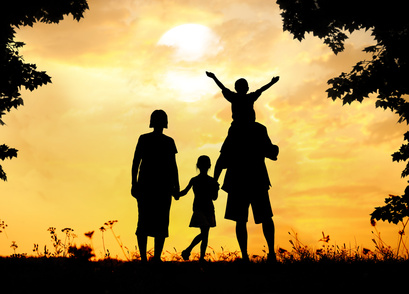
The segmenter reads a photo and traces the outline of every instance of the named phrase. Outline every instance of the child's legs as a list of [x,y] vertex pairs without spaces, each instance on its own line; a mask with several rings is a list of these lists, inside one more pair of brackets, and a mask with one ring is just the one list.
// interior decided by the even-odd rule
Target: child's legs
[[208,227],[201,227],[201,250],[200,259],[204,259],[208,243],[208,239],[209,233],[210,228]]
[[193,240],[186,250],[190,252],[194,247],[202,241],[202,235],[201,233],[197,235]]
[[201,227],[201,233],[196,236],[191,243],[187,249],[186,247],[186,251],[190,252],[193,248],[201,242],[201,250],[200,259],[202,259],[205,257],[205,253],[207,248],[209,231],[211,229],[208,227]]

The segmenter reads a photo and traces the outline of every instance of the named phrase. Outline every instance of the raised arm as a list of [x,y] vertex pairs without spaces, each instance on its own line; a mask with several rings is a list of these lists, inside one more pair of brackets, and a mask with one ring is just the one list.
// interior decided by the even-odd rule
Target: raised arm
[[222,90],[227,90],[227,89],[217,78],[214,73],[206,71],[206,75],[214,80],[218,87]]
[[267,84],[261,87],[258,91],[264,92],[264,91],[268,89],[273,85],[279,80],[279,79],[278,75],[277,77],[273,77],[271,81]]

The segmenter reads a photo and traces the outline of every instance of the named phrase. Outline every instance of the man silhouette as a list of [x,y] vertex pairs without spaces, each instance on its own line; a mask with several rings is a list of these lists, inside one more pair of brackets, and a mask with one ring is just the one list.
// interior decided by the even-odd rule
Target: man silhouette
[[255,223],[262,224],[263,232],[269,250],[268,261],[276,261],[274,249],[275,237],[275,226],[272,218],[273,214],[270,203],[268,191],[270,187],[270,182],[265,162],[265,157],[276,161],[279,150],[277,146],[272,144],[265,127],[255,121],[254,103],[264,91],[268,89],[280,79],[276,76],[267,84],[254,92],[248,93],[249,89],[247,81],[243,79],[237,80],[235,84],[236,93],[225,87],[212,72],[205,72],[209,77],[213,79],[222,91],[223,96],[232,104],[232,116],[233,120],[226,139],[221,149],[214,171],[214,177],[217,181],[223,168],[227,169],[222,189],[228,193],[225,218],[236,222],[236,235],[242,255],[243,261],[250,261],[247,250],[248,240],[247,226],[249,209],[251,205]]
[[[275,261],[274,245],[275,241],[275,226],[272,218],[273,214],[269,197],[268,191],[270,187],[270,182],[265,162],[265,155],[258,149],[259,143],[259,138],[253,133],[243,134],[243,143],[237,146],[234,153],[228,156],[232,159],[226,169],[226,173],[222,189],[228,193],[225,218],[236,222],[236,235],[242,255],[243,261],[248,261],[247,242],[248,238],[247,227],[249,208],[251,205],[253,213],[255,224],[262,224],[263,232],[265,238],[269,249],[268,260]],[[222,151],[220,157],[224,156]],[[214,178],[217,179],[215,174]]]

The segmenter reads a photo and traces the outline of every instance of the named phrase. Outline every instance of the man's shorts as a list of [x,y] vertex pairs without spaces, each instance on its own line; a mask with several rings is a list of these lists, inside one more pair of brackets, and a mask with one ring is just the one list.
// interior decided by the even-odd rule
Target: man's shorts
[[255,223],[258,224],[270,220],[273,214],[269,197],[268,190],[263,191],[251,191],[246,193],[242,191],[236,192],[230,192],[228,196],[225,215],[225,219],[229,219],[238,222],[248,222],[249,206],[251,205],[253,213]]

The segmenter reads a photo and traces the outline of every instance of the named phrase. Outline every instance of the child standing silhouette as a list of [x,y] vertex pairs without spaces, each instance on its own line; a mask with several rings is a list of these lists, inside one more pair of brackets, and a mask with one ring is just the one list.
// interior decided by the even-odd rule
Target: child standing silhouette
[[194,191],[193,213],[189,227],[198,227],[202,231],[195,237],[191,243],[181,254],[184,260],[188,260],[192,249],[201,242],[200,253],[200,261],[204,261],[204,259],[208,242],[208,238],[210,227],[215,227],[216,225],[214,206],[213,201],[217,199],[218,195],[219,186],[218,182],[207,174],[211,164],[210,157],[203,155],[199,157],[196,165],[200,172],[196,177],[191,178],[186,188],[175,195],[177,198],[186,195],[193,186],[193,193]]

